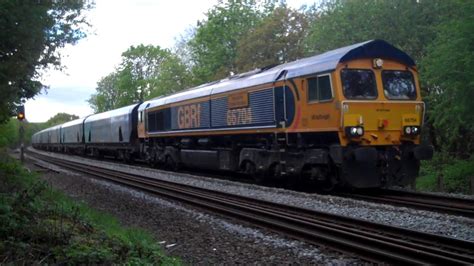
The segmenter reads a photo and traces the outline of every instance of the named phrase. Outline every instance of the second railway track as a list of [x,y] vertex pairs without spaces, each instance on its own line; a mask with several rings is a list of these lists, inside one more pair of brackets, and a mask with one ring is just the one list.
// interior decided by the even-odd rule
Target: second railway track
[[70,169],[112,181],[186,203],[231,217],[303,240],[310,243],[327,245],[340,251],[354,253],[370,261],[389,263],[440,264],[474,264],[474,242],[462,240],[395,227],[342,216],[255,199],[161,180],[151,179],[144,176],[109,170],[80,163],[61,160],[49,157],[34,155],[48,162]]
[[368,201],[408,207],[452,214],[472,218],[474,218],[474,200],[455,197],[449,197],[426,193],[414,192],[398,190],[390,190],[386,189],[370,193],[365,191],[364,194],[355,193],[357,194],[351,193],[338,194],[341,196]]

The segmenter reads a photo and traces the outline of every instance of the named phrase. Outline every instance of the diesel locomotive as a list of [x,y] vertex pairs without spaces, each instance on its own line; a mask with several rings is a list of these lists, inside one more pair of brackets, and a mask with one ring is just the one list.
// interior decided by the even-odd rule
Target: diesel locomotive
[[126,161],[141,159],[157,166],[162,165],[176,170],[181,166],[243,172],[260,179],[269,178],[286,178],[310,183],[325,189],[331,189],[336,186],[356,188],[374,188],[395,185],[403,186],[412,183],[418,175],[420,160],[431,159],[434,148],[420,143],[420,132],[424,118],[425,106],[421,100],[417,68],[412,58],[402,51],[382,40],[371,40],[284,64],[265,67],[162,97],[107,112],[96,114],[36,133],[32,141],[34,148],[80,153],[98,156],[113,155]]

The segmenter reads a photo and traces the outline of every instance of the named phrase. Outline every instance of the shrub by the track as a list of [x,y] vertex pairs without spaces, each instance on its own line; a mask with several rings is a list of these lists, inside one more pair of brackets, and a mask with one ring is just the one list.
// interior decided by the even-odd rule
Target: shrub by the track
[[121,227],[115,218],[108,215],[91,210],[85,205],[77,204],[60,193],[49,188],[33,174],[27,172],[14,160],[7,156],[4,151],[0,151],[0,263],[39,264],[45,263],[98,264],[180,264],[177,259],[166,257],[160,249],[158,244],[144,231],[133,229],[128,229]]

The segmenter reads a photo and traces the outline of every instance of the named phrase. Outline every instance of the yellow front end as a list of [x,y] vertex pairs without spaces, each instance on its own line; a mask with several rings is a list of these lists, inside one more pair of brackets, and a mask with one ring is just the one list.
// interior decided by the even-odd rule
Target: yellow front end
[[338,67],[334,74],[336,92],[339,97],[340,124],[338,133],[340,144],[339,166],[341,170],[339,177],[342,182],[356,188],[376,187],[394,185],[406,185],[412,183],[418,174],[419,168],[419,161],[431,158],[433,151],[432,147],[428,145],[420,145],[420,134],[424,116],[425,106],[421,100],[416,69],[394,61],[378,58],[360,59],[342,63]]
[[336,71],[335,77],[340,98],[341,117],[339,135],[341,146],[346,146],[352,143],[364,146],[397,146],[405,142],[419,144],[419,137],[424,115],[424,104],[421,100],[417,71],[397,62],[378,58],[353,60],[340,65]]
[[[346,146],[350,143],[355,143],[366,146],[371,145],[379,146],[382,145],[399,145],[403,142],[407,141],[418,145],[420,138],[419,134],[423,119],[424,103],[417,101],[402,102],[374,101],[343,101],[341,104],[342,113],[341,114],[341,130],[339,134],[342,146]],[[350,134],[350,128],[363,128],[363,134]],[[407,134],[407,126],[410,132]]]

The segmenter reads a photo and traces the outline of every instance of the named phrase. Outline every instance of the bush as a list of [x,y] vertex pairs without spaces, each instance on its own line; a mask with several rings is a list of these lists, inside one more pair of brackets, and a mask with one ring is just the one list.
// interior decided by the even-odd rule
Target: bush
[[35,175],[28,173],[14,160],[5,155],[5,152],[0,151],[0,259],[3,263],[28,264],[62,264],[66,263],[75,264],[179,264],[178,260],[164,256],[158,244],[144,231],[137,229],[123,228],[114,217],[92,210],[85,205],[76,203],[60,193],[49,188],[46,183],[39,180]]
[[437,153],[431,161],[422,161],[420,172],[420,176],[417,180],[417,189],[424,191],[439,191],[440,187],[438,183],[438,178],[442,178],[443,183],[442,188],[442,192],[461,193],[470,194],[471,178],[474,174],[474,156],[466,160],[454,158],[444,153]]

